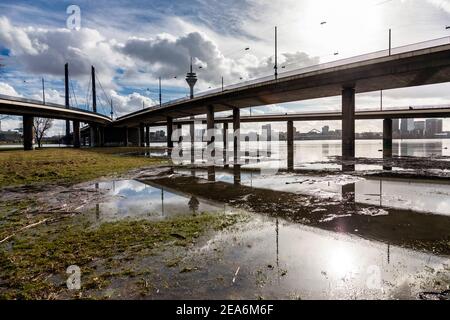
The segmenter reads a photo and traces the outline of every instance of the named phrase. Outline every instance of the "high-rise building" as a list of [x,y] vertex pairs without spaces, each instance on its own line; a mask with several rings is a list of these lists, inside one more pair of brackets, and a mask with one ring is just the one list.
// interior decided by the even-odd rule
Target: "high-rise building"
[[398,119],[393,119],[392,122],[392,129],[394,133],[398,133],[399,132],[400,120]]
[[404,134],[409,133],[413,131],[414,131],[414,119],[401,119],[401,133]]
[[322,127],[322,135],[328,135],[329,133],[329,126],[326,126]]
[[271,141],[271,135],[272,131],[271,128],[271,124],[266,124],[268,125],[263,125],[262,127],[263,135],[266,134],[267,136],[267,140],[270,141]]
[[425,123],[425,131],[427,136],[432,137],[436,135],[437,134],[442,133],[443,129],[443,120],[441,119],[427,119]]
[[415,132],[420,133],[418,134],[423,135],[425,130],[425,121],[415,121],[414,124],[414,128]]

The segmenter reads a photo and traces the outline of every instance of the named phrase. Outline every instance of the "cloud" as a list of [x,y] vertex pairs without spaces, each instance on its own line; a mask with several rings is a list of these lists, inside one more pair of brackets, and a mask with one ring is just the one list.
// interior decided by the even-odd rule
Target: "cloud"
[[0,17],[0,46],[4,47],[10,50],[12,55],[20,62],[20,66],[27,72],[63,77],[64,71],[64,64],[68,62],[71,77],[87,80],[90,74],[90,68],[92,64],[99,70],[104,78],[109,80],[107,83],[112,80],[117,67],[123,66],[127,66],[126,59],[114,49],[114,41],[106,39],[96,30],[87,28],[83,28],[78,31],[61,28],[54,28],[50,29],[30,27],[21,27],[12,25],[7,17]]
[[0,94],[11,96],[20,97],[19,93],[10,85],[6,83],[2,82],[0,82]]
[[450,13],[450,1],[448,0],[428,0],[428,2],[437,7],[447,12],[448,13]]
[[[124,44],[118,46],[118,50],[128,56],[145,63],[147,71],[160,76],[164,79],[171,79],[175,76],[183,76],[189,71],[190,59],[192,57],[196,71],[203,81],[210,83],[220,83],[221,76],[230,77],[233,73],[233,61],[224,57],[215,44],[199,32],[193,32],[179,37],[175,37],[168,35],[160,35],[153,39],[131,38],[127,40]],[[236,72],[233,76],[237,77]]]
[[6,17],[0,17],[0,45],[1,45],[12,50],[14,54],[36,54],[37,52],[33,44],[26,31],[22,29],[14,27],[9,21]]
[[155,105],[157,102],[148,97],[142,95],[136,92],[126,95],[119,95],[116,91],[112,90],[110,94],[113,101],[114,111],[118,117],[126,113],[138,110],[144,107],[146,108]]
[[[278,74],[286,70],[290,70],[304,67],[318,64],[320,61],[320,57],[312,57],[307,54],[303,52],[296,52],[292,53],[281,53],[278,62],[277,60],[278,70]],[[274,68],[275,62],[274,55],[261,61],[254,66],[249,66],[248,70],[249,72],[249,77],[253,78],[255,77],[271,75],[274,73]]]

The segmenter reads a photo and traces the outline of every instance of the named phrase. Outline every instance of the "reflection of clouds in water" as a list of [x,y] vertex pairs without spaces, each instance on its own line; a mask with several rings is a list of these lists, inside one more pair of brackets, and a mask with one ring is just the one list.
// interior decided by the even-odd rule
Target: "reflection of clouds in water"
[[[412,181],[383,181],[381,186],[382,190],[382,197],[381,202],[384,207],[389,207],[401,209],[409,209],[415,211],[432,213],[450,216],[450,185],[427,183],[419,183]],[[360,203],[373,204],[380,204],[380,199],[379,195],[380,191],[380,180],[365,180],[356,183],[356,201]]]
[[137,193],[138,193],[146,189],[147,185],[144,184],[137,181],[131,180],[118,180],[120,181],[108,182],[100,183],[99,187],[102,189],[109,189],[109,194],[112,195],[122,195],[120,194],[126,195],[132,193],[130,192]]
[[108,194],[116,197],[99,205],[100,215],[103,219],[108,218],[137,217],[157,217],[170,216],[180,214],[188,214],[193,212],[202,211],[214,212],[220,210],[216,206],[204,203],[198,200],[190,203],[191,198],[176,194],[133,180],[123,180],[111,182],[100,183],[98,188],[105,189],[109,189]]

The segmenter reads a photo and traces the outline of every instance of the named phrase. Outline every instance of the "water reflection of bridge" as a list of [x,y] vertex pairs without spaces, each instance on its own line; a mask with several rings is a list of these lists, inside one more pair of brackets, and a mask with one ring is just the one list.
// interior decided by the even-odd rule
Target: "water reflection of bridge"
[[[242,184],[241,174],[243,170],[237,165],[235,169],[221,169],[217,171],[229,174],[230,179],[226,183],[223,177],[219,182],[209,169],[199,170],[182,171],[188,175],[174,176],[167,178],[159,178],[151,180],[152,185],[179,191],[185,194],[241,207],[249,210],[331,231],[347,233],[395,245],[443,254],[450,254],[447,243],[449,239],[448,230],[450,230],[450,216],[446,215],[417,212],[404,208],[392,208],[383,203],[381,195],[379,204],[367,204],[360,202],[355,194],[355,184],[347,184],[342,187],[342,202],[321,200],[313,206],[309,205],[315,197],[289,192],[257,187],[252,183]],[[383,209],[390,213],[385,215],[365,215],[360,213],[364,211]],[[337,215],[332,219],[326,219],[330,215]],[[324,211],[315,211],[319,207]],[[382,189],[380,194],[384,195]]]

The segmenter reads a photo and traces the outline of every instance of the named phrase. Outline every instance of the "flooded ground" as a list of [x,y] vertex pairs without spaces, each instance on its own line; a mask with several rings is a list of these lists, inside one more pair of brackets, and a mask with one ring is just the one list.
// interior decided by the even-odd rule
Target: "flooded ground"
[[[343,172],[338,150],[339,146],[317,147],[316,142],[299,143],[296,148],[295,170],[282,170],[273,174],[263,174],[257,168],[262,161],[232,167],[191,165],[138,169],[116,179],[107,178],[75,186],[68,190],[63,187],[42,191],[53,200],[47,205],[58,209],[57,204],[72,199],[72,204],[63,208],[69,212],[80,212],[88,217],[89,225],[100,225],[120,221],[170,221],[178,217],[200,217],[205,213],[220,216],[243,216],[237,222],[200,236],[185,246],[169,245],[160,251],[125,258],[128,267],[118,273],[119,277],[88,292],[90,297],[157,299],[302,299],[450,299],[450,180],[446,174],[449,157],[446,140],[426,147],[420,142],[408,142],[406,156],[389,159],[388,169],[383,159],[370,153],[379,147],[378,143],[372,143],[361,149],[370,150],[369,154],[360,154],[352,170]],[[173,232],[169,235],[177,241],[186,241],[186,235],[181,232]],[[107,264],[94,260],[95,270],[103,270]],[[137,154],[137,156],[163,155],[164,149],[152,153]],[[14,200],[16,190],[9,190],[4,196]],[[136,280],[145,283],[145,289],[136,290]],[[272,154],[273,158],[285,163],[283,155]],[[309,144],[308,156],[302,154]]]
[[[448,194],[443,192],[430,199],[439,185],[422,183],[416,185],[413,181],[378,181],[346,175],[325,176],[317,178],[285,173],[274,177],[266,177],[250,172],[241,171],[241,183],[236,185],[233,173],[218,170],[213,182],[205,169],[192,170],[167,168],[156,174],[143,173],[143,179],[99,183],[97,187],[105,190],[114,197],[98,206],[100,219],[118,219],[128,217],[152,219],[169,218],[171,213],[211,211],[216,213],[251,212],[250,219],[228,230],[217,233],[185,255],[179,257],[175,266],[164,266],[158,274],[157,283],[170,283],[169,288],[159,287],[152,298],[180,298],[188,296],[197,299],[205,297],[231,299],[252,298],[321,299],[398,299],[443,298],[450,283],[450,218],[448,214]],[[386,198],[382,204],[375,200],[374,182],[378,188],[380,182],[385,183]],[[397,189],[404,191],[395,198],[391,192]],[[419,194],[407,201],[407,195]]]

